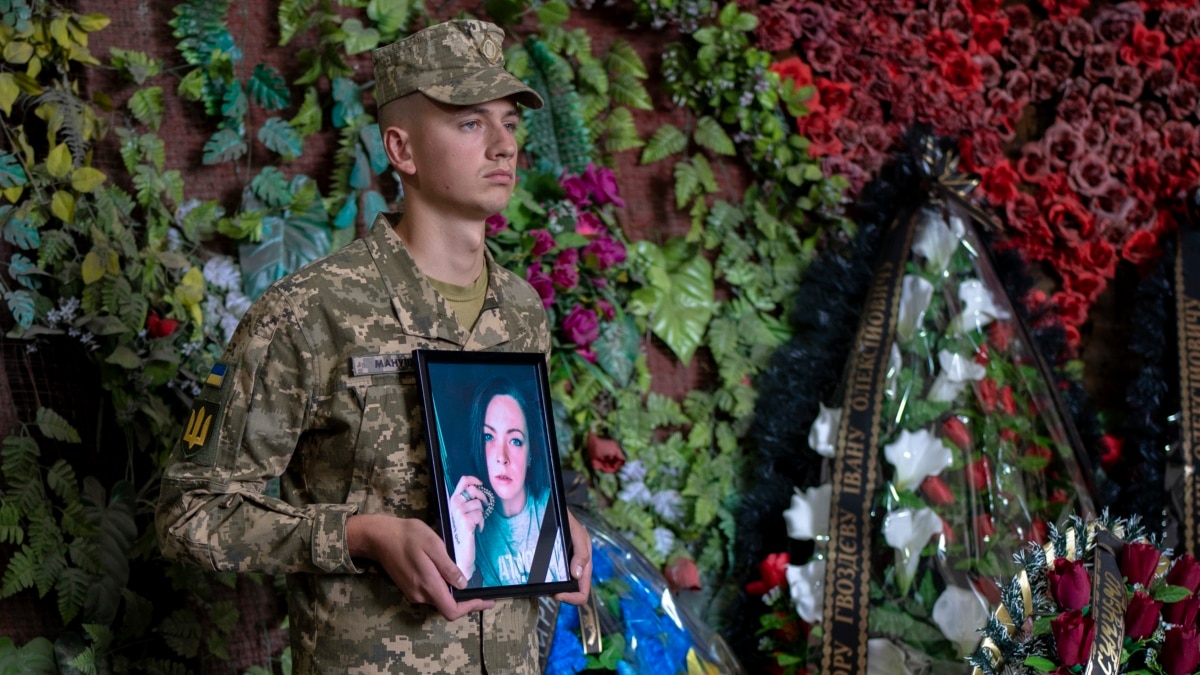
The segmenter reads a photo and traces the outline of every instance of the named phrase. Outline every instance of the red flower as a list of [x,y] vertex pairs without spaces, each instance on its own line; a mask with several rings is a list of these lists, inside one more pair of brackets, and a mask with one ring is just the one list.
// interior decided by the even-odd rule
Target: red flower
[[[785,85],[790,80],[793,88],[798,88],[813,85],[812,69],[798,57],[791,57],[770,65],[769,70],[778,74]],[[811,108],[820,104],[819,95],[815,95],[807,100],[806,104]]]
[[966,472],[966,476],[968,484],[973,490],[980,491],[986,490],[990,484],[990,480],[991,472],[990,463],[987,457],[983,457],[978,460],[971,462],[968,466]]
[[615,440],[600,437],[590,432],[586,442],[587,455],[592,468],[603,473],[614,473],[622,467],[626,460],[626,455]]
[[1102,465],[1105,470],[1110,470],[1120,461],[1123,441],[1119,438],[1110,434],[1105,434],[1099,439],[1100,449],[1100,460]]
[[1147,594],[1138,589],[1133,595],[1126,610],[1125,619],[1125,631],[1126,637],[1136,640],[1140,640],[1150,636],[1157,627],[1159,620],[1159,613],[1163,603],[1155,600]]
[[1166,576],[1166,580],[1168,584],[1185,587],[1194,593],[1200,588],[1200,565],[1191,554],[1184,554],[1175,560]]
[[1009,32],[1010,21],[1007,17],[1000,15],[988,16],[977,14],[972,17],[972,43],[974,48],[996,56],[1003,48],[1002,40]]
[[1106,287],[1107,281],[1098,274],[1085,271],[1071,271],[1064,277],[1064,288],[1085,298],[1087,303],[1093,303]]
[[664,569],[664,576],[672,590],[700,590],[702,587],[697,566],[693,560],[683,556],[679,556]]
[[854,89],[853,85],[847,82],[836,82],[826,78],[816,78],[815,83],[819,100],[830,120],[837,120],[843,117],[850,105],[850,96]]
[[1160,256],[1162,252],[1157,240],[1157,236],[1151,231],[1143,229],[1134,232],[1125,242],[1122,248],[1122,257],[1136,265],[1141,265],[1151,261]]
[[995,534],[995,530],[993,522],[989,514],[985,513],[981,513],[974,518],[974,522],[976,539],[980,541],[986,541]]
[[1200,86],[1200,38],[1193,38],[1182,44],[1170,53],[1170,57],[1177,69],[1178,77]]
[[1153,578],[1162,552],[1151,544],[1139,542],[1130,542],[1123,547],[1120,556],[1120,569],[1128,584],[1132,585],[1139,584],[1145,587],[1149,585]]
[[1094,622],[1091,618],[1082,616],[1080,610],[1076,609],[1061,614],[1051,621],[1051,628],[1055,641],[1057,653],[1061,663],[1068,668],[1085,663],[1089,658],[1094,635]]
[[1017,186],[1021,177],[1006,158],[989,167],[981,169],[981,190],[991,203],[996,204],[1006,203],[1015,197],[1017,193]]
[[1162,615],[1165,620],[1170,623],[1180,625],[1194,625],[1196,620],[1197,615],[1200,610],[1200,597],[1194,594],[1182,600],[1167,604],[1162,611]]
[[1121,59],[1128,64],[1136,66],[1140,65],[1150,70],[1158,68],[1162,58],[1169,50],[1166,41],[1166,35],[1162,31],[1152,30],[1139,22],[1134,24],[1130,43],[1122,46],[1119,51]]
[[810,143],[808,151],[812,157],[821,157],[827,155],[838,155],[842,154],[844,147],[841,140],[836,136],[833,125],[833,119],[827,115],[823,108],[815,108],[810,107],[810,114],[796,120],[799,134],[809,139]]
[[179,325],[180,321],[169,318],[160,318],[158,314],[153,310],[148,313],[145,324],[148,336],[154,339],[163,338],[171,335]]
[[1005,321],[998,321],[990,324],[987,330],[989,343],[998,351],[1003,352],[1008,350],[1010,341],[1013,335],[1013,330],[1011,325]]
[[1090,211],[1074,198],[1068,197],[1056,201],[1049,208],[1047,214],[1047,220],[1055,234],[1073,245],[1091,239],[1095,231],[1095,219]]
[[1017,411],[1016,405],[1014,400],[1011,386],[1005,385],[1000,392],[1000,404],[1005,413],[1009,415],[1015,415]]
[[964,450],[970,449],[973,443],[972,437],[966,425],[956,416],[952,416],[943,423],[943,433],[945,438]]
[[951,54],[944,60],[939,63],[939,72],[948,85],[948,92],[952,100],[961,101],[969,95],[978,91],[983,80],[982,69],[967,52],[960,50]]
[[1167,675],[1188,675],[1193,672],[1200,663],[1200,637],[1195,626],[1170,628],[1166,632],[1164,644],[1159,661],[1164,667]]
[[750,582],[746,587],[746,592],[753,595],[762,595],[783,584],[786,580],[786,571],[790,560],[787,552],[769,554],[759,565],[761,580]]
[[930,504],[937,506],[943,506],[951,504],[955,501],[952,491],[939,476],[928,476],[923,481],[920,487],[922,493]]
[[1029,540],[1039,544],[1043,544],[1047,541],[1048,535],[1048,525],[1042,518],[1036,518],[1030,523]]
[[991,413],[995,411],[998,400],[998,389],[995,381],[986,378],[979,382],[976,388],[976,394],[984,412]]
[[1072,561],[1062,558],[1057,558],[1054,562],[1053,569],[1047,570],[1046,574],[1050,587],[1051,595],[1063,610],[1081,610],[1090,603],[1090,579],[1083,561]]
[[1059,313],[1064,323],[1071,326],[1079,326],[1086,322],[1090,304],[1084,296],[1070,291],[1063,291],[1054,294],[1053,298],[1058,307]]

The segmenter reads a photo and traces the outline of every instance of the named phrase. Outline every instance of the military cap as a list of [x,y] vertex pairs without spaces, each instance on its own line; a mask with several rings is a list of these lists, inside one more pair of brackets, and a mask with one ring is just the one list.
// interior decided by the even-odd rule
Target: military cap
[[544,102],[538,93],[505,70],[502,44],[506,33],[493,23],[475,20],[455,20],[433,25],[397,42],[375,49],[373,55],[377,105],[381,106],[405,95],[419,91],[434,100],[453,105],[468,105],[482,103],[511,96],[519,103],[532,108],[541,108]]

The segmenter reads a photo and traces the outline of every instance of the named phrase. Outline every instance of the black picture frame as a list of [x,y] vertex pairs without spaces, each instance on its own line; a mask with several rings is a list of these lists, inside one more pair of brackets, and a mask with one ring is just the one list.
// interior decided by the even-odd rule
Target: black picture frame
[[534,352],[473,352],[418,349],[413,352],[421,398],[437,526],[450,555],[470,579],[467,589],[451,588],[457,600],[547,595],[579,590],[569,571],[572,549],[563,482],[554,425],[545,354]]

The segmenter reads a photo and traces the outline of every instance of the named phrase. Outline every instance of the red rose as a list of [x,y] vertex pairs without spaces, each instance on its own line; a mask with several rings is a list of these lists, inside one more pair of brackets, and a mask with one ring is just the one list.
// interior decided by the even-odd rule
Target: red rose
[[769,5],[756,8],[759,21],[754,31],[761,49],[771,52],[777,52],[790,50],[799,34],[799,27],[796,15],[788,11],[786,6]]
[[156,339],[170,336],[176,329],[179,325],[180,321],[169,318],[160,318],[156,312],[150,311],[147,316],[145,324],[147,333],[152,339]]
[[1159,613],[1163,603],[1155,600],[1147,594],[1138,589],[1129,602],[1125,616],[1125,631],[1126,637],[1136,640],[1140,640],[1150,636],[1157,627],[1159,620]]
[[1134,232],[1125,242],[1122,248],[1122,257],[1136,265],[1141,265],[1157,258],[1162,252],[1157,240],[1157,236],[1153,232],[1143,229]]
[[969,95],[978,91],[983,79],[982,69],[967,52],[960,50],[951,54],[944,60],[939,63],[939,72],[948,85],[948,92],[952,100],[961,101]]
[[1009,415],[1015,415],[1017,410],[1011,386],[1005,385],[1000,392],[1000,404],[1005,413]]
[[993,522],[989,514],[985,513],[981,513],[974,518],[974,522],[976,539],[981,542],[985,542],[996,533]]
[[1108,277],[1114,273],[1117,261],[1116,251],[1110,243],[1103,239],[1095,239],[1085,247],[1084,254],[1087,265],[1091,271],[1102,277]]
[[1063,610],[1081,610],[1090,603],[1090,578],[1083,562],[1057,558],[1054,562],[1053,569],[1047,570],[1046,574],[1050,587],[1051,595]]
[[1010,20],[1004,16],[990,16],[975,14],[972,18],[972,39],[975,49],[994,55],[998,54],[1003,48],[1002,40],[1009,32]]
[[672,590],[700,590],[702,587],[697,566],[693,560],[684,556],[680,556],[670,563],[664,571],[664,576]]
[[1139,584],[1144,587],[1148,586],[1153,579],[1162,552],[1152,544],[1137,542],[1130,542],[1123,547],[1120,556],[1120,569],[1128,584],[1132,585]]
[[970,431],[958,417],[954,416],[947,419],[943,424],[943,434],[945,438],[963,450],[967,450],[971,448],[973,442]]
[[1200,565],[1191,554],[1184,554],[1175,560],[1166,576],[1166,580],[1168,584],[1185,587],[1194,593],[1200,586]]
[[1174,624],[1188,626],[1194,625],[1196,620],[1197,615],[1200,610],[1200,598],[1193,594],[1182,600],[1171,603],[1163,607],[1162,614],[1163,618],[1168,622]]
[[1111,470],[1121,458],[1121,453],[1123,441],[1115,436],[1109,434],[1105,434],[1099,439],[1100,449],[1100,460],[1102,465],[1105,470]]
[[981,190],[992,204],[1005,204],[1017,195],[1017,186],[1021,178],[1006,158],[988,168],[984,168],[981,172]]
[[1015,430],[1007,428],[1000,430],[1000,437],[1002,441],[1016,444],[1019,439],[1019,436]]
[[980,491],[986,490],[990,484],[990,476],[991,474],[990,463],[987,457],[983,457],[978,460],[971,462],[968,466],[966,472],[966,476],[968,484],[973,490]]
[[1010,323],[1003,321],[996,321],[989,325],[987,330],[989,343],[998,351],[1003,352],[1008,350],[1013,334],[1013,329]]
[[[813,81],[812,69],[798,57],[791,57],[770,65],[769,70],[779,74],[782,83],[786,86],[789,81],[794,89],[812,85]],[[820,105],[819,95],[815,94],[806,101],[807,106],[811,108]]]
[[586,442],[587,455],[592,468],[603,473],[614,473],[622,467],[626,460],[626,455],[615,440],[600,437],[590,432]]
[[994,412],[998,401],[998,389],[994,380],[988,379],[984,379],[978,383],[976,390],[976,394],[984,412],[989,413]]
[[1094,303],[1097,298],[1105,289],[1108,282],[1098,274],[1085,271],[1073,271],[1065,275],[1064,288],[1082,296],[1090,303]]
[[1169,50],[1166,41],[1166,35],[1161,31],[1149,29],[1140,22],[1134,24],[1130,43],[1123,45],[1119,51],[1121,59],[1126,63],[1136,66],[1140,65],[1148,69],[1158,68],[1162,58]]
[[1069,667],[1081,665],[1087,661],[1089,657],[1094,636],[1094,622],[1091,618],[1082,616],[1080,610],[1076,609],[1059,615],[1051,621],[1051,627],[1054,638],[1059,659],[1064,666]]
[[1170,57],[1175,65],[1180,78],[1200,85],[1200,38],[1193,38],[1184,43],[1171,52]]
[[928,476],[922,482],[920,489],[922,493],[930,504],[937,506],[943,506],[951,504],[955,501],[952,491],[939,476]]
[[1049,208],[1047,214],[1047,221],[1056,235],[1072,245],[1081,243],[1092,238],[1095,231],[1095,219],[1092,213],[1077,200],[1072,197],[1065,197],[1054,202]]
[[1084,296],[1070,291],[1063,291],[1054,294],[1053,298],[1058,307],[1059,313],[1064,323],[1071,326],[1079,326],[1086,322],[1090,304]]
[[1044,544],[1047,540],[1049,531],[1047,522],[1039,518],[1035,518],[1030,525],[1029,534],[1029,540],[1038,544]]
[[849,82],[835,82],[827,78],[816,78],[815,83],[819,99],[823,108],[831,120],[838,120],[844,116],[850,104],[850,96],[854,87]]
[[841,141],[834,132],[833,119],[827,115],[823,108],[814,109],[810,107],[810,114],[797,119],[798,132],[810,141],[808,152],[813,157],[821,157],[827,155],[840,155],[844,148]]
[[769,554],[759,565],[761,580],[749,583],[746,587],[747,593],[754,595],[762,595],[783,584],[786,580],[786,571],[790,560],[787,552]]
[[1164,666],[1167,675],[1188,675],[1193,672],[1200,663],[1200,637],[1195,626],[1175,627],[1167,630],[1163,647],[1159,660],[1160,664]]

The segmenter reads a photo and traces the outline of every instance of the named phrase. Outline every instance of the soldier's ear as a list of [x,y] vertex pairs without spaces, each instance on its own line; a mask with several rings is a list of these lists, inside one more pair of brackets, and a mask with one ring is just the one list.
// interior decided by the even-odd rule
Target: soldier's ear
[[416,167],[412,156],[409,131],[399,126],[389,125],[382,129],[383,146],[390,162],[395,169],[402,174],[411,175],[416,174]]

